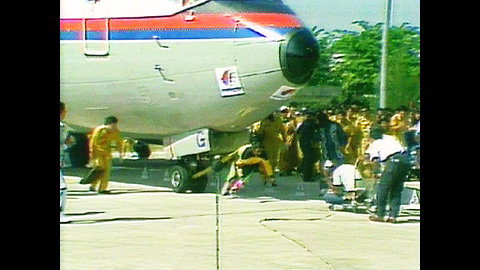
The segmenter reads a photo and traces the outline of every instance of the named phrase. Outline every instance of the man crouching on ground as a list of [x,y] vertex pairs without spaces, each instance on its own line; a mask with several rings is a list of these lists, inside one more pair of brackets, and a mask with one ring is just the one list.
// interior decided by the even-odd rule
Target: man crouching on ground
[[240,189],[244,184],[248,182],[253,172],[258,170],[264,183],[276,186],[275,179],[274,181],[272,167],[268,161],[265,153],[257,141],[250,144],[248,144],[241,147],[236,151],[237,158],[232,163],[229,175],[227,176],[227,180],[222,189],[222,195],[227,195]]

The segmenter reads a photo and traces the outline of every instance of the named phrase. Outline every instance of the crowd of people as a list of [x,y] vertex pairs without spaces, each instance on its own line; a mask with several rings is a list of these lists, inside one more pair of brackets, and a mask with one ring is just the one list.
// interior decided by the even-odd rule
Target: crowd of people
[[[275,172],[285,175],[290,175],[294,172],[301,174],[304,182],[315,182],[320,178],[320,189],[327,203],[336,204],[351,203],[361,199],[364,203],[368,197],[373,202],[372,194],[375,193],[376,214],[369,217],[371,221],[396,223],[400,210],[401,196],[405,181],[411,171],[412,165],[410,152],[419,151],[420,141],[420,110],[400,106],[396,111],[381,109],[373,114],[366,108],[361,108],[354,105],[343,108],[320,110],[303,109],[298,111],[294,108],[282,107],[278,111],[251,126],[251,144],[245,145],[235,152],[235,159],[232,163],[229,175],[222,189],[222,194],[226,195],[239,189],[247,182],[256,167],[264,183],[275,186]],[[361,182],[363,178],[370,180],[364,182],[366,188],[356,190],[357,180]],[[389,217],[385,218],[387,202],[390,206]]]
[[[258,169],[265,184],[276,186],[275,177],[277,172],[281,175],[290,175],[295,172],[301,174],[304,182],[316,182],[320,177],[320,187],[332,188],[335,184],[330,182],[331,173],[336,169],[344,166],[341,171],[354,175],[357,168],[361,169],[366,154],[372,162],[376,157],[385,166],[385,170],[390,170],[395,173],[381,178],[377,192],[379,214],[370,220],[384,221],[384,207],[389,195],[394,194],[392,201],[395,210],[389,220],[395,220],[398,213],[400,196],[404,179],[410,167],[408,163],[408,153],[414,149],[419,151],[420,139],[420,109],[402,106],[393,111],[386,109],[380,109],[375,112],[353,105],[351,106],[321,110],[299,109],[283,106],[276,112],[251,126],[251,144],[243,146],[230,156],[237,160],[231,163],[231,169],[222,191],[224,195],[241,188],[248,179],[254,170]],[[79,184],[90,184],[90,192],[98,190],[99,194],[110,193],[107,189],[111,163],[111,142],[115,141],[120,152],[124,152],[127,147],[117,127],[118,119],[114,116],[105,117],[105,123],[94,130],[89,144],[92,169]],[[65,166],[65,148],[73,143],[73,138],[67,135],[67,126],[62,122],[66,114],[65,104],[60,102],[60,214],[61,222],[68,222],[65,216],[66,187],[62,170]],[[368,168],[359,173],[368,176],[376,173]],[[340,170],[335,173],[340,176]]]
[[387,109],[380,109],[374,112],[366,108],[361,108],[355,105],[342,107],[321,110],[299,109],[284,106],[266,118],[252,125],[251,130],[252,137],[259,141],[273,170],[278,172],[282,175],[290,175],[295,172],[301,173],[305,182],[315,181],[315,176],[326,177],[325,165],[337,167],[343,164],[356,164],[359,157],[363,157],[370,143],[370,131],[376,126],[383,128],[386,134],[393,136],[407,149],[411,149],[419,144],[420,134],[420,109],[401,106],[394,111]]

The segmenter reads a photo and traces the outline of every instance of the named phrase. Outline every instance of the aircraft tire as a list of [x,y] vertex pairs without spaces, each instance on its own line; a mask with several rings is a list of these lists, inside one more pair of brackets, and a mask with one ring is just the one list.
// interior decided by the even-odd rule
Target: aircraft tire
[[189,188],[189,184],[191,181],[190,177],[190,173],[188,171],[185,167],[179,165],[175,165],[169,169],[170,180],[170,184],[173,190],[174,191],[178,193],[182,193],[186,192]]
[[141,141],[137,141],[133,146],[133,150],[138,154],[139,158],[147,158],[151,155],[151,151],[148,145],[148,144],[145,143]]

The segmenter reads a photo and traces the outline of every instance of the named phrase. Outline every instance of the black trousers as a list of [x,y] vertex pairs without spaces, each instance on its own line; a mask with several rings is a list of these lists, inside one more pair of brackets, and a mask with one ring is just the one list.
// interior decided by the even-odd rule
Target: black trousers
[[400,211],[401,195],[406,178],[410,169],[410,163],[407,154],[402,154],[398,153],[388,158],[384,172],[383,172],[377,187],[377,213],[378,217],[383,218],[385,215],[388,198],[390,198],[390,217],[397,217]]
[[300,142],[300,147],[303,154],[303,158],[301,163],[300,170],[302,172],[303,176],[303,180],[306,182],[310,182],[314,181],[313,177],[313,173],[314,165],[316,161],[315,148],[311,146],[313,144],[311,143],[304,143]]

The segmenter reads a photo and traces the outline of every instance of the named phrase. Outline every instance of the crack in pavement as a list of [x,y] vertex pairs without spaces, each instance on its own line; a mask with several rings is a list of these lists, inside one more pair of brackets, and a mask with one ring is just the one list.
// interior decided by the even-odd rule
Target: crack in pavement
[[336,214],[334,212],[323,217],[317,218],[265,218],[260,220],[259,223],[260,225],[268,230],[273,232],[277,234],[298,246],[299,246],[305,250],[313,256],[319,259],[333,269],[337,269],[335,266],[326,260],[317,255],[311,250],[306,246],[299,241],[275,229],[268,227],[264,222],[287,221],[319,221],[324,220]]

